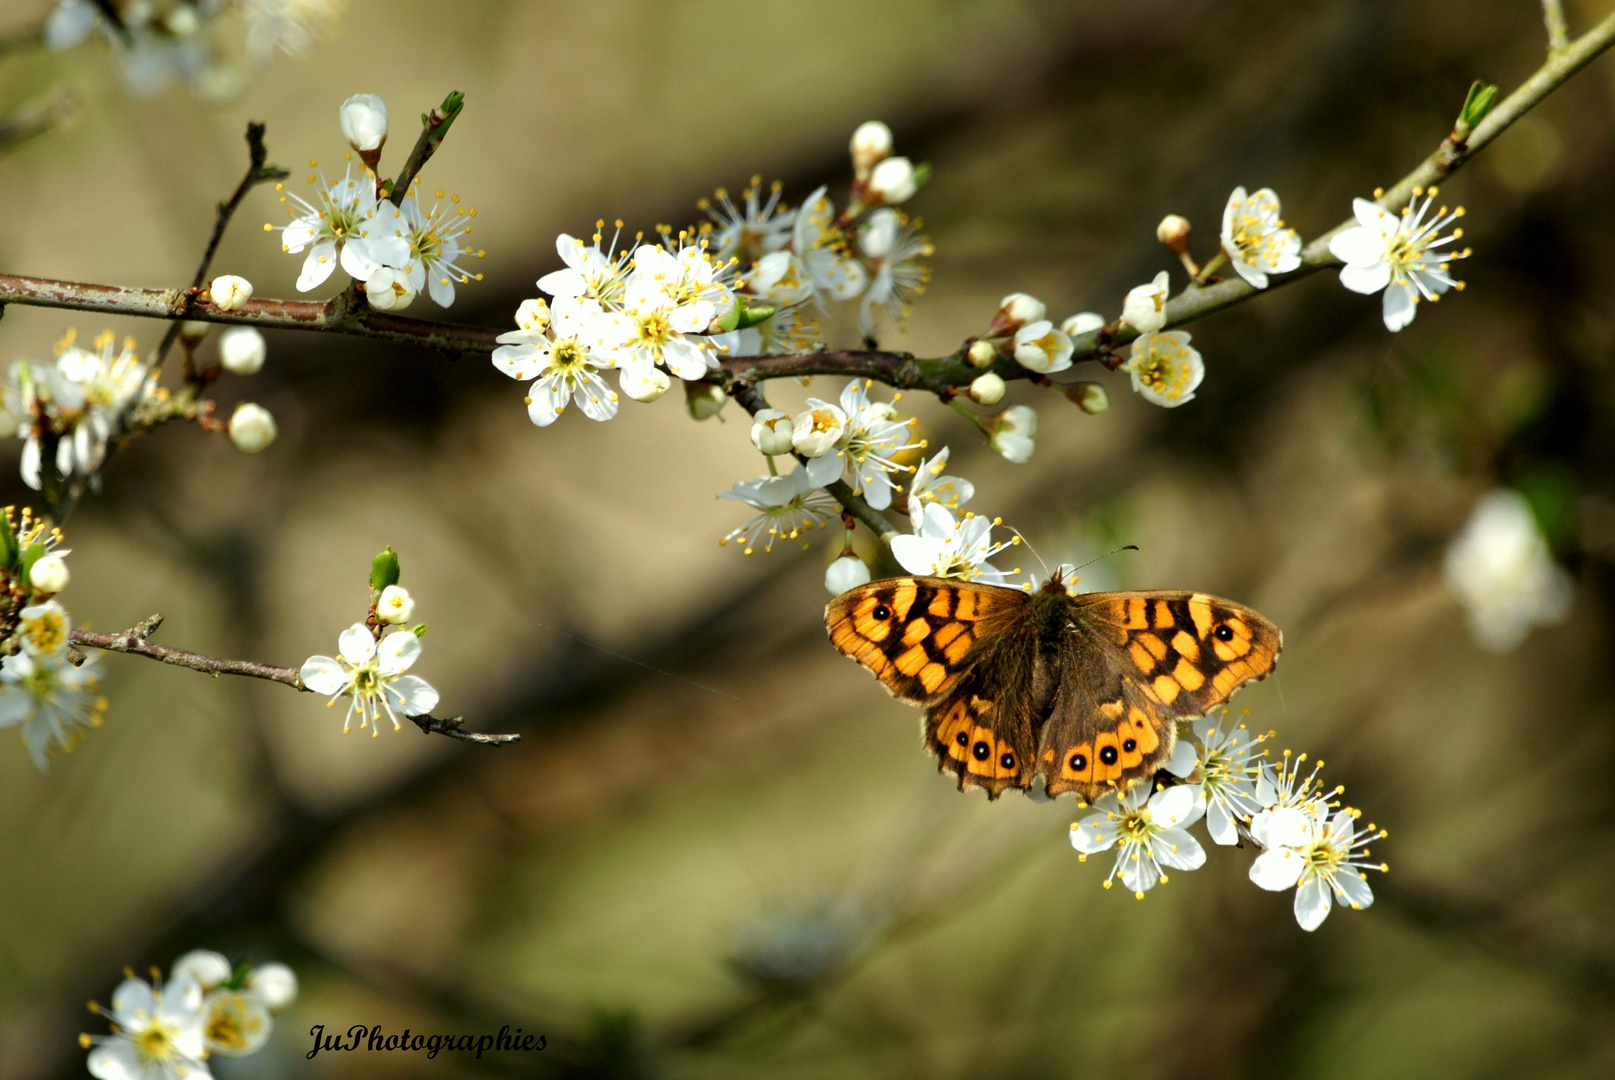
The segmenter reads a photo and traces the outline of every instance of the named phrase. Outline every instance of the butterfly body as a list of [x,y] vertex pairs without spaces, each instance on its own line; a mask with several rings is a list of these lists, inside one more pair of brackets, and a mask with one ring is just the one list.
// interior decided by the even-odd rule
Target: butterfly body
[[834,646],[871,670],[896,698],[925,707],[924,740],[943,770],[956,774],[960,788],[983,787],[993,799],[1009,788],[1028,790],[1040,775],[1050,796],[1074,790],[1090,803],[1109,788],[1123,789],[1155,772],[1172,756],[1178,721],[1199,717],[1222,703],[1238,688],[1273,671],[1283,636],[1269,620],[1240,604],[1204,594],[1176,591],[1070,594],[1057,576],[1035,592],[940,578],[910,577],[872,582],[836,597],[826,609],[826,625]]

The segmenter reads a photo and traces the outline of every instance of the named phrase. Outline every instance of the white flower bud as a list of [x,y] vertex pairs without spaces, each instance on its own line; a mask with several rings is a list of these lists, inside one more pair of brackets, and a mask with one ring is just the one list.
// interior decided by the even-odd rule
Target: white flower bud
[[36,560],[29,571],[30,584],[36,593],[53,594],[61,592],[69,584],[70,576],[64,557],[59,554],[49,553]]
[[619,385],[622,393],[632,399],[644,403],[653,402],[662,396],[671,387],[671,380],[667,373],[654,366],[646,364],[637,364],[622,368],[619,375]]
[[392,624],[402,624],[408,621],[413,615],[415,603],[406,589],[395,584],[384,588],[377,602],[377,616],[382,622]]
[[701,421],[717,415],[728,399],[723,389],[715,384],[697,380],[684,382],[687,408],[692,418]]
[[246,987],[260,996],[271,1010],[279,1010],[292,1003],[298,995],[298,981],[296,975],[286,964],[270,963],[251,969],[246,981]]
[[1168,214],[1159,224],[1157,230],[1157,239],[1175,253],[1181,255],[1188,251],[1191,232],[1191,226],[1188,220],[1176,214]]
[[384,266],[373,272],[365,282],[365,292],[370,305],[373,309],[385,311],[406,309],[418,295],[406,271]]
[[171,978],[191,977],[205,990],[210,990],[229,979],[232,974],[232,967],[227,958],[221,954],[211,950],[197,949],[184,954],[173,963]]
[[890,156],[893,148],[893,136],[888,126],[881,121],[869,121],[860,125],[853,134],[850,145],[850,151],[856,175],[862,180],[876,164]]
[[245,278],[234,275],[222,275],[211,280],[209,291],[213,304],[222,311],[233,311],[241,309],[253,294],[253,286]]
[[1107,411],[1110,405],[1107,390],[1100,384],[1092,382],[1076,382],[1068,385],[1063,389],[1066,396],[1083,411],[1092,415],[1096,415]]
[[212,324],[201,320],[183,320],[180,325],[180,339],[190,346],[194,346],[202,341],[210,331]]
[[793,448],[805,457],[814,458],[820,457],[835,447],[846,432],[847,416],[838,406],[825,404],[804,411],[795,417],[793,423]]
[[973,380],[969,387],[969,396],[978,403],[989,406],[997,403],[1003,398],[1006,388],[1004,380],[994,372],[987,372]]
[[967,353],[967,358],[972,365],[979,368],[987,367],[993,362],[997,355],[997,349],[993,344],[987,341],[977,339],[970,347]]
[[169,34],[177,38],[185,38],[195,33],[201,26],[200,20],[194,9],[185,4],[177,4],[162,17],[162,28]]
[[1125,300],[1122,319],[1141,333],[1150,333],[1160,330],[1166,323],[1165,306],[1169,290],[1169,277],[1166,271],[1161,271],[1150,284],[1138,286],[1129,291]]
[[1002,300],[998,314],[994,321],[994,327],[1002,327],[1002,332],[1014,331],[1027,324],[1043,320],[1046,316],[1046,305],[1036,298],[1024,293],[1012,293]]
[[258,453],[268,447],[275,439],[278,433],[274,419],[267,409],[253,403],[240,403],[229,421],[228,430],[229,436],[238,449],[246,453]]
[[828,565],[825,575],[825,586],[832,595],[839,595],[851,589],[868,583],[871,579],[871,574],[867,565],[855,555],[849,552],[843,552]]
[[354,150],[362,152],[379,150],[388,136],[388,119],[386,107],[382,98],[373,94],[357,94],[346,100],[339,108],[339,121],[342,133]]
[[764,454],[772,456],[791,452],[793,443],[794,423],[788,413],[773,409],[764,409],[755,414],[751,432],[751,439],[758,450]]
[[993,448],[1012,463],[1022,464],[1029,460],[1035,448],[1034,438],[1037,428],[1036,412],[1026,405],[1016,405],[1006,410],[991,422],[992,430],[990,441]]
[[222,332],[219,342],[219,364],[228,372],[238,375],[251,375],[262,369],[266,356],[266,343],[261,333],[253,327],[235,326]]
[[1101,329],[1108,322],[1103,316],[1094,312],[1082,312],[1068,318],[1061,324],[1061,328],[1068,336],[1073,337]]
[[914,167],[907,157],[889,157],[879,162],[871,171],[868,182],[869,193],[876,199],[887,204],[902,203],[913,196],[918,189]]

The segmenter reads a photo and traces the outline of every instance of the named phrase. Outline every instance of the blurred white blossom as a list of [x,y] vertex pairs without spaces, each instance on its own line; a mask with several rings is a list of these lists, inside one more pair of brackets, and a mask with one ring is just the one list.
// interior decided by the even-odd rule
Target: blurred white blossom
[[1534,625],[1550,625],[1563,621],[1569,614],[1573,593],[1573,579],[1553,559],[1528,502],[1518,492],[1506,488],[1493,491],[1479,502],[1466,525],[1448,546],[1444,564],[1445,577],[1450,593],[1464,606],[1475,641],[1490,652],[1507,652],[1521,643]]
[[990,443],[994,450],[1013,463],[1024,464],[1029,460],[1035,449],[1035,436],[1038,424],[1036,412],[1029,406],[1017,405],[1011,407],[987,422],[990,430]]

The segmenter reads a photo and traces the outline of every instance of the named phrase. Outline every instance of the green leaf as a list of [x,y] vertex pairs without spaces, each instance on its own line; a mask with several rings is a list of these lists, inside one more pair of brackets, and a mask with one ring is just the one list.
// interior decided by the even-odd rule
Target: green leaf
[[409,632],[414,634],[419,639],[423,638],[428,626],[424,623],[411,627]]
[[20,583],[25,590],[30,589],[31,585],[29,575],[31,568],[36,561],[47,553],[44,544],[35,542],[22,551],[20,558],[20,567],[18,577]]
[[777,312],[777,307],[765,305],[754,307],[741,307],[737,305],[738,318],[737,323],[737,328],[744,329],[762,322],[773,316]]
[[16,572],[20,555],[20,550],[18,537],[8,522],[0,522],[0,562],[6,572]]
[[917,189],[922,187],[928,182],[932,175],[933,171],[932,165],[928,162],[921,162],[914,167],[913,174],[913,180]]
[[1466,138],[1491,110],[1496,102],[1498,87],[1479,80],[1472,84],[1454,127],[1454,132],[1460,138]]
[[251,971],[251,965],[249,961],[243,960],[238,962],[228,979],[220,985],[222,989],[237,991],[244,987]]
[[400,568],[398,556],[388,545],[374,558],[370,575],[370,585],[373,591],[379,592],[389,586],[397,584],[400,578]]

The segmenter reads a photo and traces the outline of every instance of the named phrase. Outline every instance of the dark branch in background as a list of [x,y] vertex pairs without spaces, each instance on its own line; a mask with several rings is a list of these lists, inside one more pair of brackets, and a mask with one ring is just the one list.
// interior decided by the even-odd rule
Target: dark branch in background
[[[222,659],[151,643],[148,638],[163,623],[162,615],[153,615],[130,629],[116,633],[104,633],[75,629],[70,632],[72,645],[147,657],[165,663],[212,675],[236,675],[280,683],[304,692],[312,692],[303,683],[297,670],[250,661]],[[520,741],[519,734],[483,734],[462,730],[462,717],[438,718],[427,714],[407,717],[425,733],[444,735],[457,740],[488,745],[501,745]]]
[[[77,100],[69,91],[61,90],[49,99],[24,108],[0,120],[0,151],[10,150],[30,138],[68,121],[74,114],[77,108]],[[0,54],[4,53],[4,45],[0,42]]]

